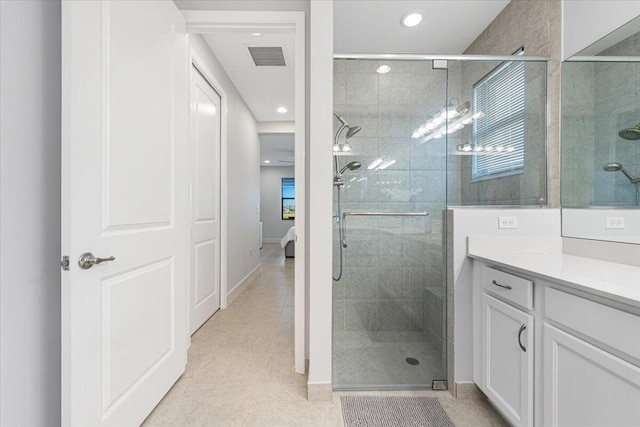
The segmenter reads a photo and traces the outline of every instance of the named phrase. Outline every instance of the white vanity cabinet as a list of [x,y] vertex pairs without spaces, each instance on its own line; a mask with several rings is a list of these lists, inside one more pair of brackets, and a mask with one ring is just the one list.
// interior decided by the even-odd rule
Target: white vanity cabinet
[[640,426],[640,344],[640,316],[622,308],[614,307],[553,288],[549,287],[544,290],[545,305],[543,339],[544,426]]
[[[556,283],[547,276],[538,279],[534,271],[510,270],[506,265],[494,265],[487,261],[475,259],[473,267],[474,348],[474,380],[492,403],[512,425],[553,427],[576,426],[620,427],[640,426],[640,301],[631,304],[611,299],[599,291],[590,292],[564,283]],[[634,282],[640,286],[640,275]]]
[[483,391],[510,421],[515,426],[531,426],[533,421],[533,372],[534,366],[532,333],[534,329],[534,321],[532,316],[485,293],[482,296],[482,340],[483,344],[482,359]]

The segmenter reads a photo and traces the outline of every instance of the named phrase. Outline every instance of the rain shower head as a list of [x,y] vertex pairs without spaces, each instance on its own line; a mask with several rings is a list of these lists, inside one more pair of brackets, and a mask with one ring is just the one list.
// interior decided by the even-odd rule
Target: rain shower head
[[339,173],[340,177],[347,169],[352,170],[356,170],[360,168],[362,166],[360,162],[356,161],[353,161],[344,166],[340,171]]
[[619,171],[623,173],[632,183],[636,183],[637,179],[626,170],[620,163],[614,162],[613,163],[609,163],[603,166],[603,170],[607,172],[617,172]]
[[350,138],[361,130],[361,127],[359,126],[351,126],[347,124],[348,132],[347,130],[346,138]]
[[[343,130],[343,128],[347,128],[348,130],[347,131],[346,138],[350,138],[361,130],[361,126],[354,126],[349,124],[345,119],[334,112],[334,116],[342,123],[342,126],[340,130]],[[337,135],[339,135],[340,131],[339,131]]]
[[640,123],[637,124],[637,125],[631,128],[627,128],[620,131],[619,132],[619,136],[624,139],[629,140],[639,140],[640,138]]

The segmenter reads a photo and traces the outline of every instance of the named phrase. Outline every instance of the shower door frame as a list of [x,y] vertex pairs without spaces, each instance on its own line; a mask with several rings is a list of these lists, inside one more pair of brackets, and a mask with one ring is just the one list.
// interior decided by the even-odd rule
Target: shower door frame
[[[545,63],[547,80],[545,91],[546,98],[545,113],[546,120],[545,131],[545,141],[544,154],[546,159],[548,154],[549,88],[548,81],[550,57],[540,56],[486,55],[450,55],[428,54],[369,54],[333,53],[333,60],[371,60],[382,61],[386,60],[421,61],[492,62],[504,62],[508,61]],[[443,221],[444,275],[443,285],[445,293],[443,301],[443,348],[446,353],[443,362],[447,377],[444,381],[445,388],[435,388],[436,381],[441,384],[439,380],[433,380],[433,389],[443,390],[447,389],[454,394],[455,372],[455,352],[450,352],[447,340],[449,324],[448,319],[448,307],[453,306],[455,312],[455,305],[453,299],[453,292],[448,292],[450,287],[449,278],[450,272],[447,265],[448,252],[446,211],[449,207],[448,200],[448,179],[445,179],[445,208]],[[458,206],[462,208],[500,208],[504,209],[511,208],[526,208],[531,206],[512,206],[503,205],[495,206],[479,206]],[[421,387],[396,385],[379,388],[384,390],[421,389],[425,389],[429,386]],[[548,201],[548,172],[545,166],[545,200]],[[375,390],[371,387],[363,386],[361,387],[349,387],[349,390]],[[448,69],[448,63],[437,67],[434,62],[434,69]],[[448,100],[449,82],[448,75],[445,92]],[[616,57],[619,61],[628,60],[628,57]],[[596,57],[606,61],[612,57]],[[445,176],[448,177],[448,164],[445,168]],[[569,59],[566,61],[580,61],[584,59]],[[455,329],[450,332],[455,335]],[[333,372],[333,362],[330,370]],[[332,389],[337,390],[334,384]],[[333,294],[333,282],[331,292]],[[637,63],[639,58],[635,57]],[[585,57],[589,59],[594,57]]]

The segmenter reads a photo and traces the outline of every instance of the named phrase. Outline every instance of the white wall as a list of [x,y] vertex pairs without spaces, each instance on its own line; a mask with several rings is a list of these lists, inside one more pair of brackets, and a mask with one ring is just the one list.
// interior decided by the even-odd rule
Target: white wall
[[614,30],[640,15],[640,1],[634,0],[563,0],[563,47],[562,60],[566,59],[574,55]]
[[[560,236],[560,209],[492,209],[462,208],[449,210],[448,214],[447,229],[449,246],[448,263],[453,270],[454,314],[453,328],[448,334],[449,348],[453,345],[455,377],[455,383],[473,382],[472,287],[471,275],[472,271],[471,265],[472,260],[467,257],[467,236]],[[498,229],[498,216],[517,216],[519,228],[515,229]]]
[[[332,381],[331,359],[332,353],[332,277],[332,185],[332,149],[333,119],[330,113],[333,105],[332,89],[333,85],[333,1],[313,0],[311,4],[311,25],[310,94],[311,98],[310,119],[311,136],[309,154],[313,161],[309,165],[310,198],[308,207],[309,215],[309,239],[311,243],[308,268],[310,278],[309,283],[309,301],[313,302],[309,309],[310,361],[308,379],[310,397],[326,398],[326,392]],[[314,396],[312,388],[317,385],[322,395]]]
[[60,311],[60,147],[61,57],[60,32],[61,18],[60,1],[43,0],[24,2],[0,1],[0,236],[0,426],[54,426],[60,424],[60,354],[61,350]]
[[227,209],[227,255],[228,262],[227,269],[228,293],[260,264],[259,249],[260,166],[260,148],[256,120],[219,62],[201,35],[189,35],[191,46],[203,61],[208,69],[215,77],[228,97],[227,158],[228,206],[222,206],[222,209]]
[[295,167],[275,167],[261,166],[261,186],[260,213],[263,224],[263,242],[280,242],[290,227],[295,225],[295,221],[287,220],[282,220],[281,189],[281,178],[294,178]]

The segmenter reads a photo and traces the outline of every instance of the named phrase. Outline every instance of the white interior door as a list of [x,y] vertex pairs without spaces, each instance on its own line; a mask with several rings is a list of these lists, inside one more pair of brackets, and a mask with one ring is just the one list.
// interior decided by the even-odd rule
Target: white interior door
[[[188,175],[187,171],[188,99],[188,53],[183,18],[172,1],[64,1],[62,18],[63,74],[63,237],[63,254],[70,256],[70,270],[63,272],[62,321],[62,426],[134,426],[140,424],[184,370],[186,360],[187,318],[187,250]],[[116,259],[81,269],[77,260],[86,252]]]
[[191,209],[190,275],[190,334],[194,333],[220,306],[220,179],[221,97],[197,69],[194,64],[191,70],[190,143]]

